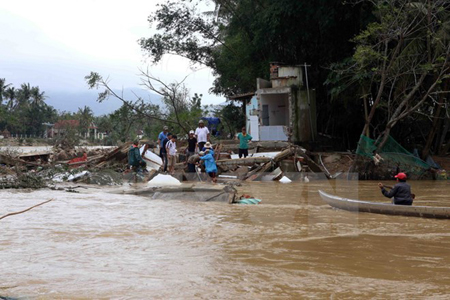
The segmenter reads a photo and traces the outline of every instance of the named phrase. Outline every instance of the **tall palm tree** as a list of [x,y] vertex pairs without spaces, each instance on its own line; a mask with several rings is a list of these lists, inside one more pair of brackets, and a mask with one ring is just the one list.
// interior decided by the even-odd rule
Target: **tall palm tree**
[[32,100],[32,104],[40,106],[39,105],[45,104],[44,103],[44,101],[46,97],[44,94],[45,94],[45,92],[41,92],[38,86],[31,88],[30,93]]
[[16,92],[17,92],[14,87],[11,86],[6,90],[4,94],[7,99],[9,99],[7,105],[6,104],[7,110],[12,110],[12,109],[14,106],[14,101],[16,97]]
[[5,94],[6,89],[12,84],[6,84],[6,79],[4,78],[0,78],[0,105],[2,105],[3,99],[3,97]]
[[21,87],[18,91],[17,89],[17,96],[16,94],[17,99],[15,107],[20,106],[20,107],[27,106],[29,105],[31,97],[31,87],[29,83],[25,84],[24,82],[22,85],[21,83]]
[[79,119],[81,129],[84,134],[87,134],[88,131],[94,118],[93,112],[90,107],[84,106],[84,108],[78,108],[77,117],[78,121]]

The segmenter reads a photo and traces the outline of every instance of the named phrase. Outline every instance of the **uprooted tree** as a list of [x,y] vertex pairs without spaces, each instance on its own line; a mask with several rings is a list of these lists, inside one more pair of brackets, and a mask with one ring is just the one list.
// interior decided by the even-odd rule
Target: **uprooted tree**
[[189,94],[189,91],[184,84],[184,79],[180,82],[175,82],[168,84],[147,72],[141,71],[141,84],[150,91],[161,96],[165,107],[153,104],[136,95],[136,100],[131,100],[125,99],[124,95],[120,94],[113,90],[108,81],[96,72],[92,72],[85,78],[90,88],[100,88],[105,89],[99,93],[97,101],[102,102],[113,96],[122,102],[125,107],[134,112],[138,118],[147,118],[150,122],[155,121],[170,125],[174,132],[181,132],[188,134],[189,130],[194,127],[196,121],[202,116],[201,101],[202,95],[195,94],[192,98]]

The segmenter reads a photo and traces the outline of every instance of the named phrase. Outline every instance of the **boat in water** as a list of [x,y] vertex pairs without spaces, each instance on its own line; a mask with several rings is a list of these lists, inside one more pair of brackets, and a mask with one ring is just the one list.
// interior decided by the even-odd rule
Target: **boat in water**
[[445,219],[450,219],[450,207],[417,206],[413,205],[409,206],[405,205],[396,205],[388,203],[381,203],[357,200],[349,199],[329,194],[319,190],[320,197],[331,206],[337,208],[349,211],[365,212],[390,215],[397,215],[419,217]]

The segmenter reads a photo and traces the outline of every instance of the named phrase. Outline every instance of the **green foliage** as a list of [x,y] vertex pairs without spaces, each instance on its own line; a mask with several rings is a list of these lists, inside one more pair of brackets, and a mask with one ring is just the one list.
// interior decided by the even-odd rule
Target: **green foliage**
[[5,101],[0,101],[0,131],[7,130],[12,134],[30,135],[37,136],[42,136],[46,128],[42,123],[56,121],[57,117],[57,111],[52,107],[48,106],[45,102],[45,96],[44,92],[40,91],[39,87],[32,87],[29,83],[20,85],[22,86],[18,90],[10,84],[6,84],[6,79],[0,79],[0,92],[1,98]]
[[226,136],[229,134],[232,138],[236,132],[240,132],[245,125],[245,120],[246,118],[242,108],[243,107],[237,106],[232,102],[229,102],[226,106],[214,112],[216,116],[220,118],[221,122],[221,128],[218,130],[222,132],[222,136]]
[[[445,76],[450,70],[449,58],[450,52],[450,2],[442,0],[438,0],[425,2],[405,0],[382,0],[368,1],[375,4],[374,14],[376,21],[370,24],[353,39],[356,45],[352,58],[340,64],[334,65],[326,83],[330,86],[333,98],[352,99],[356,104],[359,98],[369,99],[369,109],[374,119],[369,121],[375,131],[374,137],[381,136],[386,140],[391,129],[397,124],[402,123],[408,127],[411,121],[427,120],[427,113],[435,111],[435,102],[436,92],[444,90]],[[431,130],[430,123],[427,128],[420,128],[426,134],[425,130]],[[416,118],[408,119],[411,114],[417,114]]]
[[208,13],[199,13],[197,4],[202,0],[194,1],[173,0],[159,6],[157,11],[149,16],[149,22],[156,25],[158,33],[148,38],[143,38],[138,42],[154,63],[159,62],[165,54],[173,54],[188,58],[195,64],[206,65],[212,69],[216,78],[211,91],[217,94],[232,95],[256,90],[256,78],[268,78],[269,62],[276,61],[291,64],[299,64],[305,61],[312,65],[311,83],[317,85],[324,78],[322,66],[350,55],[351,45],[348,41],[359,29],[360,24],[366,22],[367,5],[347,6],[336,0],[312,1],[284,0],[275,1],[267,0],[238,0],[232,1],[214,0],[215,10]]

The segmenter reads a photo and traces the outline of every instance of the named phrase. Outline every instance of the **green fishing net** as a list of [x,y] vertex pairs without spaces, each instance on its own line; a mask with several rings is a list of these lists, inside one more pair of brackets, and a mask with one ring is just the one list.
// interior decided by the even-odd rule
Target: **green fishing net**
[[[397,168],[401,171],[411,175],[412,174],[420,176],[425,172],[430,169],[430,165],[418,157],[409,152],[390,136],[389,136],[387,141],[383,147],[377,152],[383,159],[382,163],[388,167],[393,169]],[[361,135],[356,152],[357,155],[363,156],[372,159],[374,155],[373,151],[377,149],[377,143],[373,140],[363,135]]]

